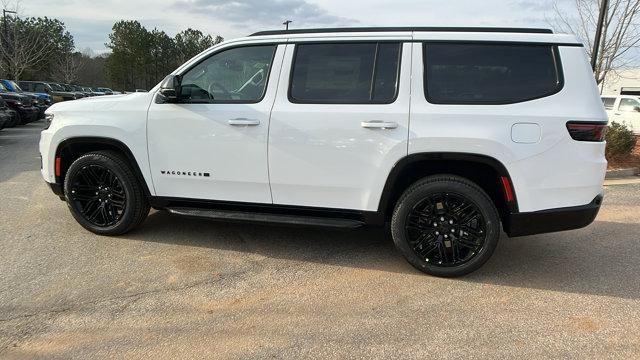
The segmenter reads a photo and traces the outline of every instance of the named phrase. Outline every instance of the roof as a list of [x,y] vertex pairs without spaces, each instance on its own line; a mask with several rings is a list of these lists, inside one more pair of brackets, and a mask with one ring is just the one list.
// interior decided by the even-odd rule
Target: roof
[[250,35],[251,36],[279,35],[296,34],[331,33],[377,32],[405,32],[409,31],[422,32],[478,32],[501,33],[519,33],[542,34],[553,34],[553,30],[538,28],[513,28],[491,27],[347,27],[343,28],[319,28],[303,29],[281,30],[270,30],[257,32]]

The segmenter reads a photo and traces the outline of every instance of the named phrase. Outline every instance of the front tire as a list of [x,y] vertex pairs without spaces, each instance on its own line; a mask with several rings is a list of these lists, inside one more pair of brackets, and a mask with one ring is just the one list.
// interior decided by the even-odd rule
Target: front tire
[[85,229],[100,235],[120,235],[130,231],[144,221],[149,212],[150,208],[142,186],[128,162],[118,153],[110,151],[99,151],[83,155],[73,162],[67,172],[64,184],[65,195],[67,204],[73,216]]
[[391,223],[391,230],[394,243],[406,259],[417,269],[431,275],[443,277],[454,277],[466,275],[480,268],[491,256],[496,248],[500,233],[500,219],[494,204],[486,193],[474,183],[462,177],[451,175],[437,175],[424,178],[410,186],[401,197],[394,210]]

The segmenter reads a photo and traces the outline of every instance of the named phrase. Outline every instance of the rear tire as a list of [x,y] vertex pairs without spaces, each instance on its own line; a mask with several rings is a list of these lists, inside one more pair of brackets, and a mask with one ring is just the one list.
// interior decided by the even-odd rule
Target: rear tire
[[128,232],[143,222],[149,213],[150,207],[142,186],[128,162],[118,153],[111,151],[99,151],[83,155],[73,162],[67,172],[64,184],[66,202],[74,218],[86,229],[94,233],[102,235],[120,235]]
[[496,248],[500,233],[500,219],[494,204],[486,193],[474,183],[464,178],[453,175],[437,175],[424,178],[410,186],[403,194],[396,205],[391,222],[392,238],[397,248],[412,265],[419,270],[431,275],[443,277],[454,277],[466,275],[480,268],[491,256]]

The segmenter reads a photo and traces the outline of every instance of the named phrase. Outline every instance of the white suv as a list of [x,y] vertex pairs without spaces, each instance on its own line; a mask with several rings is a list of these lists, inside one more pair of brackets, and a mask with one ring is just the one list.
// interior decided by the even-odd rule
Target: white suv
[[640,135],[640,97],[627,95],[602,95],[602,101],[609,119],[616,122],[624,124],[637,135]]
[[493,254],[502,228],[510,237],[578,228],[591,224],[600,208],[606,163],[603,136],[607,120],[583,47],[574,37],[537,29],[467,28],[354,28],[263,32],[219,44],[187,62],[149,92],[105,97],[56,104],[47,111],[48,127],[41,136],[42,175],[81,225],[96,234],[121,235],[142,223],[151,207],[183,215],[235,221],[252,221],[347,228],[390,224],[394,243],[413,266],[429,274],[454,277],[478,269]]

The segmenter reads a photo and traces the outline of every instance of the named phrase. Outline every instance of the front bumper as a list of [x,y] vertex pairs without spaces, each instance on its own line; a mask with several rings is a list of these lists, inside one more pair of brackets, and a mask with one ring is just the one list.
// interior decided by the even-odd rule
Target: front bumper
[[601,194],[595,197],[592,202],[586,205],[570,207],[552,209],[523,213],[514,213],[510,214],[503,225],[505,232],[511,237],[523,236],[583,228],[592,223],[598,214],[604,196]]
[[37,107],[31,106],[30,107],[22,106],[23,107],[18,107],[14,109],[18,112],[25,123],[34,121],[38,119],[38,117],[39,111]]

